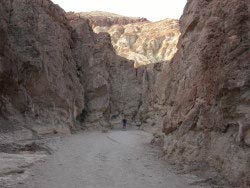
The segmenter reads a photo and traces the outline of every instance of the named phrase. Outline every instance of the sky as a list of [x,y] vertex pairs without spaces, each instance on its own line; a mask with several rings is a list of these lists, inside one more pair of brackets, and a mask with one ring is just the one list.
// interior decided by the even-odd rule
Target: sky
[[157,21],[168,18],[174,18],[178,19],[181,16],[187,0],[51,0],[55,3],[58,4],[66,11],[82,12],[97,11],[105,11],[113,13],[120,14],[125,16],[142,17],[146,18],[152,21]]

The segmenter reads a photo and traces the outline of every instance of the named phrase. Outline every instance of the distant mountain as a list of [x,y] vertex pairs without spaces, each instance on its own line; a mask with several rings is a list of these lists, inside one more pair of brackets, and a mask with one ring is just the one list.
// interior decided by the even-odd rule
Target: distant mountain
[[90,21],[91,26],[94,27],[100,26],[103,27],[110,27],[113,25],[124,25],[132,23],[143,22],[149,22],[146,18],[132,17],[128,17],[112,13],[100,11],[94,11],[90,12],[84,12],[78,13],[70,12],[69,11],[68,16],[75,16],[88,18]]
[[128,17],[116,14],[105,12],[97,11],[92,12],[76,13],[72,12],[67,14],[70,16],[82,18],[82,17],[86,18],[90,20],[90,24],[96,33],[107,32],[111,35],[112,43],[118,54],[128,59],[135,61],[135,66],[139,66],[147,64],[154,63],[161,61],[167,61],[171,59],[177,50],[176,46],[180,35],[179,28],[179,21],[174,19],[166,19],[161,21],[155,22],[151,22],[144,18]]

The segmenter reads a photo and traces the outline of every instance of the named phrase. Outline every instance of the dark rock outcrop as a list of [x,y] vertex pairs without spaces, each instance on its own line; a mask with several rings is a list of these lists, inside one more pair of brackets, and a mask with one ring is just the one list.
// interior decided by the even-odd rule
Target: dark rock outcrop
[[[139,81],[136,77],[136,72],[132,62],[120,57],[116,55],[112,46],[109,35],[104,33],[97,34],[93,33],[88,21],[84,19],[67,18],[65,12],[59,7],[48,0],[29,1],[26,0],[0,1],[0,31],[0,98],[0,128],[1,132],[14,132],[17,139],[27,139],[32,137],[50,133],[68,133],[72,130],[75,130],[79,125],[84,126],[89,123],[99,124],[106,126],[109,124],[110,116],[127,116],[128,119],[134,117],[139,104],[140,89],[132,89],[139,87]],[[1,140],[9,140],[5,137],[1,136]],[[131,101],[130,95],[134,96]]]
[[165,94],[166,99],[165,104],[167,110],[164,119],[164,125],[163,130],[166,134],[165,147],[165,152],[167,157],[176,163],[189,165],[192,164],[204,164],[209,168],[215,169],[236,187],[250,187],[250,166],[249,162],[250,152],[250,148],[246,146],[249,141],[250,130],[246,128],[244,134],[241,135],[242,146],[238,145],[237,138],[239,134],[239,122],[243,121],[249,128],[250,108],[250,65],[249,61],[250,57],[250,22],[249,1],[242,0],[236,1],[232,0],[222,1],[217,0],[209,1],[204,0],[200,1],[190,0],[186,6],[184,13],[181,19],[181,35],[177,53],[167,69],[165,83],[166,87]]
[[71,49],[72,43],[71,34],[72,30],[70,26],[63,10],[48,0],[30,1],[24,0],[0,1],[1,25],[0,74],[0,89],[1,105],[0,109],[1,117],[1,130],[21,131],[30,129],[39,134],[45,134],[55,129],[59,132],[69,132],[69,128],[74,128],[74,117],[81,112],[84,107],[84,91],[77,75],[76,64],[73,58]]
[[110,36],[106,33],[101,33],[97,34],[93,33],[92,29],[87,22],[90,22],[86,19],[77,17],[74,15],[67,15],[70,22],[74,29],[73,35],[74,44],[73,49],[78,68],[79,74],[82,75],[80,80],[85,89],[85,100],[86,108],[80,119],[84,120],[86,126],[91,127],[100,125],[103,126],[111,126],[110,120],[120,120],[123,116],[129,119],[135,119],[140,102],[141,92],[140,85],[141,80],[139,76],[136,75],[136,71],[134,68],[134,62],[128,60],[122,57],[116,55],[112,45]]

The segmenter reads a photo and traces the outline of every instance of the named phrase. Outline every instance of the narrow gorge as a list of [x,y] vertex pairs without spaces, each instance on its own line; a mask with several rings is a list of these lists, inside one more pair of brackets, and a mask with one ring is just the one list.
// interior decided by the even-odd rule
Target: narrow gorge
[[[153,23],[145,18],[128,17],[99,11],[75,13],[67,12],[49,0],[0,0],[0,188],[51,188],[98,187],[117,188],[168,187],[172,188],[205,187],[236,187],[245,188],[250,187],[250,5],[249,0],[188,0],[180,20],[167,19]],[[119,129],[124,118],[128,121],[131,130],[123,132]],[[172,172],[169,168],[174,168],[176,172]],[[62,175],[55,175],[56,171]]]

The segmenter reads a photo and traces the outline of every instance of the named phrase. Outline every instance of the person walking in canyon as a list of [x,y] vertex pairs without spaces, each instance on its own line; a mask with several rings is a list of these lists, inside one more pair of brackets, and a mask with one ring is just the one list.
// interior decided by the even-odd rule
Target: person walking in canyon
[[122,121],[123,127],[123,129],[126,129],[127,123],[127,121],[124,117]]

